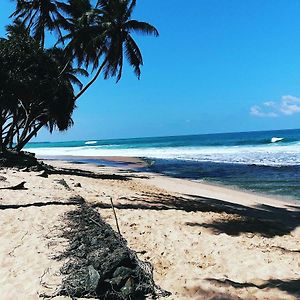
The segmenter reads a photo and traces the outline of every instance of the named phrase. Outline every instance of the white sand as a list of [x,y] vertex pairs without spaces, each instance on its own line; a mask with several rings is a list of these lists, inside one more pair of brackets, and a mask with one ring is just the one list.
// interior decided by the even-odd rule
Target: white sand
[[[294,220],[293,225],[286,229],[288,218],[299,217],[299,205],[297,212],[296,204],[220,187],[150,174],[148,179],[134,178],[129,181],[95,179],[75,176],[52,175],[47,178],[38,177],[36,173],[17,172],[10,170],[1,171],[0,175],[7,177],[7,181],[0,181],[0,187],[16,184],[24,180],[29,190],[21,191],[0,190],[0,299],[43,299],[38,296],[44,293],[51,294],[57,289],[62,278],[58,272],[63,263],[52,258],[65,248],[65,241],[58,236],[64,224],[63,214],[68,211],[74,209],[74,205],[58,205],[50,201],[65,202],[72,196],[81,195],[88,203],[100,205],[97,209],[104,219],[116,228],[109,200],[110,195],[115,203],[122,233],[127,240],[129,247],[140,253],[139,257],[152,263],[157,284],[172,293],[171,299],[299,299],[300,279],[300,226],[300,220]],[[54,165],[86,169],[107,174],[121,172],[113,168],[70,164],[53,161]],[[71,190],[67,189],[54,180],[64,178]],[[252,215],[250,219],[243,218],[239,212],[248,212]],[[282,228],[282,232],[272,232],[273,221],[276,228]],[[281,214],[285,224],[277,224]],[[26,207],[6,207],[10,205],[26,205]],[[74,183],[80,183],[83,187],[74,187]],[[204,199],[196,197],[212,198],[217,200]],[[252,218],[257,215],[261,221]],[[263,207],[257,207],[262,204],[268,205]]]

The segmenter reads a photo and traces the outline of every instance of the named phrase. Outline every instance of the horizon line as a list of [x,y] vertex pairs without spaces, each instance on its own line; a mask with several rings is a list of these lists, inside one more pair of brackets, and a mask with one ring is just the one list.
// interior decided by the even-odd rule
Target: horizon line
[[287,128],[283,129],[279,129],[265,130],[260,130],[240,131],[223,132],[207,133],[187,134],[176,135],[172,135],[152,136],[135,137],[121,138],[117,138],[97,139],[92,139],[94,138],[88,139],[73,140],[59,141],[52,141],[30,142],[27,144],[32,144],[53,143],[66,143],[84,141],[101,141],[122,140],[136,139],[159,138],[169,138],[176,137],[197,136],[201,135],[205,136],[209,135],[228,134],[247,133],[264,132],[279,131],[296,130],[300,130],[300,128]]

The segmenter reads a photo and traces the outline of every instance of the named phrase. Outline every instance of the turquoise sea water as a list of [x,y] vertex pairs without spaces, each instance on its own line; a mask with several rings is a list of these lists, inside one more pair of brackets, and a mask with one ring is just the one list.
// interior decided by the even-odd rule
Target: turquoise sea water
[[101,156],[130,156],[146,158],[150,162],[148,170],[157,172],[176,177],[187,178],[194,180],[208,180],[241,188],[274,195],[280,195],[300,200],[300,130],[282,130],[280,131],[269,131],[182,136],[127,139],[76,141],[56,143],[33,143],[28,145],[27,150],[34,152],[40,157],[46,158],[64,155],[82,158],[76,160],[90,161],[90,157]]

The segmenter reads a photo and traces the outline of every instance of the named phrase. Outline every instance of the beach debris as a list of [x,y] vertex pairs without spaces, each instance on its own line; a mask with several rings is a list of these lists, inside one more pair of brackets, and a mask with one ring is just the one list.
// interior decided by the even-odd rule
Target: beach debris
[[54,181],[59,184],[66,188],[67,190],[71,190],[71,189],[67,183],[64,179],[55,179]]
[[49,166],[52,169],[47,170],[49,174],[67,175],[74,176],[79,176],[88,178],[92,178],[106,180],[119,180],[128,181],[133,176],[127,176],[116,174],[106,174],[98,173],[86,170],[77,169],[73,168],[56,168]]
[[45,170],[43,171],[37,175],[37,176],[45,178],[48,178],[49,175],[48,174]]
[[75,187],[82,187],[81,184],[82,183],[77,182],[79,183],[75,183],[74,186]]
[[0,190],[27,190],[26,186],[25,188],[25,184],[26,182],[24,181],[22,182],[21,183],[14,186],[4,187],[0,188]]
[[8,179],[6,177],[2,176],[0,176],[0,181],[6,181]]
[[118,221],[117,216],[114,205],[112,198],[113,197],[109,197],[110,199],[111,205],[115,219],[116,224],[119,235],[121,235],[121,233]]
[[125,240],[111,228],[111,226],[104,222],[99,214],[92,208],[83,202],[77,209],[66,214],[68,225],[63,232],[63,237],[70,241],[66,251],[60,255],[57,259],[67,260],[61,269],[61,273],[65,276],[61,287],[56,295],[75,297],[93,297],[103,299],[113,299],[117,300],[132,299],[145,299],[149,296],[156,297],[161,296],[161,297],[170,295],[170,293],[163,290],[154,283],[153,276],[153,269],[150,263],[141,261],[137,257],[136,253],[128,248]]

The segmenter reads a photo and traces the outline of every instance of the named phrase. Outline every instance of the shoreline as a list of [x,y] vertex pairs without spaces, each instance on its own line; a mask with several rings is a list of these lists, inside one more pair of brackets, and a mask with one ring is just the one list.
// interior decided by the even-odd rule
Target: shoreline
[[94,164],[99,164],[99,165],[103,164],[107,166],[111,166],[136,169],[143,168],[147,167],[147,162],[142,158],[138,157],[116,156],[75,156],[69,155],[40,156],[36,156],[39,160],[60,161],[77,163]]
[[[10,186],[26,180],[26,191],[0,190],[0,227],[0,275],[1,281],[0,292],[6,300],[25,299],[41,299],[38,295],[45,293],[50,294],[58,288],[63,278],[59,271],[62,266],[60,262],[53,260],[54,256],[65,249],[65,241],[59,238],[61,230],[68,226],[63,216],[74,209],[74,204],[67,204],[70,198],[80,196],[101,215],[101,217],[117,231],[114,215],[111,208],[110,198],[113,200],[122,236],[126,239],[129,248],[135,251],[140,259],[151,263],[154,269],[154,281],[165,290],[170,291],[173,295],[164,299],[175,300],[251,299],[295,300],[300,298],[299,286],[300,282],[299,264],[300,258],[300,206],[268,198],[187,180],[172,178],[153,173],[136,172],[121,165],[117,167],[88,164],[77,164],[60,161],[44,161],[58,169],[71,170],[80,170],[101,175],[97,177],[88,177],[75,172],[40,177],[40,172],[15,171],[11,169],[0,169],[0,176],[5,177],[0,183],[1,187]],[[117,179],[109,179],[106,175],[118,175]],[[71,299],[67,297],[56,297],[55,300]],[[32,278],[29,284],[27,278]]]
[[220,193],[226,193],[226,191],[230,191],[238,196],[247,195],[259,199],[255,201],[258,202],[260,198],[260,200],[266,201],[271,203],[275,202],[279,202],[283,205],[287,205],[289,204],[293,205],[300,206],[300,200],[294,198],[290,196],[276,195],[245,189],[243,189],[237,186],[211,181],[206,179],[202,180],[172,176],[145,170],[149,164],[148,163],[146,158],[138,157],[116,156],[53,156],[46,159],[37,157],[38,159],[47,161],[48,159],[51,161],[58,161],[75,163],[77,162],[81,164],[102,165],[109,167],[113,167],[120,168],[129,169],[147,174],[152,174],[166,178],[177,180],[180,182],[188,182],[195,183],[195,185],[190,185],[195,187],[196,185],[200,186],[206,190],[212,189],[216,191],[216,189],[220,189]]

